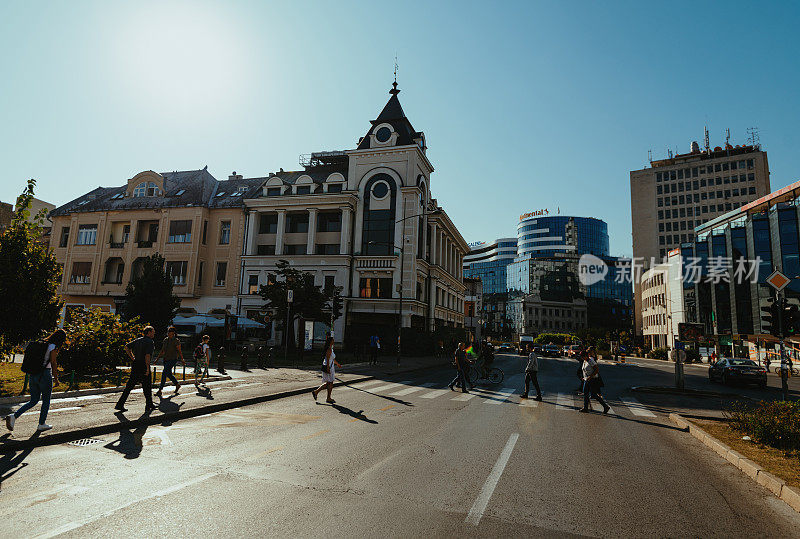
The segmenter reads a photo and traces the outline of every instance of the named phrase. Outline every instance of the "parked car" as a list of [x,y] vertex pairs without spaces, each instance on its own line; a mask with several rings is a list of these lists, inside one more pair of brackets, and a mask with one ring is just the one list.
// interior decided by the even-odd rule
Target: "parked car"
[[544,346],[542,351],[542,355],[548,357],[560,357],[562,353],[560,346],[549,344]]
[[565,348],[565,355],[568,357],[573,358],[577,358],[580,350],[580,346],[578,345],[571,345]]
[[715,363],[709,366],[708,376],[710,382],[721,381],[725,386],[733,382],[740,382],[748,384],[756,384],[762,389],[766,388],[767,382],[767,373],[765,369],[759,366],[753,361],[748,359],[726,358],[721,358]]
[[533,347],[533,340],[534,340],[532,336],[521,336],[519,343],[518,352],[520,355],[527,356],[530,352]]

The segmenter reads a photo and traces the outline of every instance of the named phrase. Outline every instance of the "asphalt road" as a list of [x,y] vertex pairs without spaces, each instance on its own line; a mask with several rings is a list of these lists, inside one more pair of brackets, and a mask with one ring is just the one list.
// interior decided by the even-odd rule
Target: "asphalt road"
[[[495,388],[482,387],[468,396],[450,391],[446,385],[454,373],[442,370],[356,384],[348,389],[334,389],[335,406],[314,402],[309,394],[113,436],[85,446],[65,444],[7,456],[0,461],[2,475],[0,536],[7,537],[93,537],[262,536],[367,537],[567,535],[628,537],[699,536],[800,536],[800,516],[686,433],[676,429],[665,415],[676,407],[630,392],[630,386],[670,377],[668,365],[601,366],[612,414],[579,414],[574,361],[562,359],[541,359],[540,379],[545,401],[519,401],[523,361],[516,356],[500,356],[497,363],[507,372],[504,382]],[[692,400],[680,404],[689,411],[713,411],[715,406]]]

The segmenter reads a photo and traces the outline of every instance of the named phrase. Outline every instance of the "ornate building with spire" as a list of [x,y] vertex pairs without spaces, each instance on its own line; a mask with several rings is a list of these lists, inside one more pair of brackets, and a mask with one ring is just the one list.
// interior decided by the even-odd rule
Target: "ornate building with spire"
[[334,323],[335,340],[364,344],[368,336],[377,332],[386,349],[394,348],[400,326],[429,332],[442,327],[462,328],[464,323],[464,289],[461,261],[470,248],[431,192],[431,178],[434,168],[427,156],[426,135],[415,130],[400,105],[396,80],[387,103],[353,150],[314,153],[301,157],[302,170],[274,172],[262,179],[257,195],[243,200],[246,214],[238,312],[255,319],[264,312],[263,300],[257,293],[260,286],[275,278],[277,261],[284,259],[297,269],[314,273],[318,286],[341,286],[345,313]]

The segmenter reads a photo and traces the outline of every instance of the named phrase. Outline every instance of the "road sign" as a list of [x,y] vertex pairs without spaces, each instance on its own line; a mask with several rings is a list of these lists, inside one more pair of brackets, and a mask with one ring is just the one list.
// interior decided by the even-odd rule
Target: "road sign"
[[293,301],[293,290],[289,289],[287,292],[287,301],[288,303],[292,303]]
[[777,291],[781,291],[790,283],[790,279],[778,270],[775,270],[765,281],[770,285]]

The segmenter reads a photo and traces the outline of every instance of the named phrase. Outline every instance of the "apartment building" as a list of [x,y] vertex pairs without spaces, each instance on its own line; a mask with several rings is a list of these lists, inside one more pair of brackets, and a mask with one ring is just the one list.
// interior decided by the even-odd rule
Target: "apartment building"
[[[644,271],[663,260],[669,251],[695,239],[694,228],[703,224],[769,193],[770,181],[767,153],[758,145],[743,145],[707,148],[701,152],[698,142],[692,142],[690,153],[674,155],[666,159],[650,161],[650,167],[630,172],[633,255],[635,259],[644,261]],[[635,280],[634,292],[636,332],[642,334],[642,309],[640,284]]]
[[174,286],[174,293],[182,299],[181,306],[204,314],[212,309],[231,309],[235,307],[239,282],[239,256],[242,250],[244,213],[242,200],[260,188],[259,184],[234,175],[226,181],[218,181],[204,168],[200,170],[160,173],[145,171],[135,175],[122,185],[114,187],[100,187],[51,211],[52,226],[51,245],[63,270],[63,278],[59,291],[65,302],[65,315],[72,308],[99,308],[113,312],[120,310],[124,301],[125,289],[132,276],[141,271],[143,260],[156,252],[163,256]]
[[313,273],[318,287],[341,286],[345,313],[335,322],[333,332],[336,339],[365,344],[368,336],[377,332],[383,343],[397,343],[397,324],[429,332],[441,327],[464,328],[463,256],[470,250],[460,233],[432,194],[431,175],[434,169],[428,158],[425,135],[415,130],[401,107],[395,83],[385,106],[355,149],[315,153],[301,158],[302,170],[274,172],[263,178],[253,178],[261,187],[244,201],[247,219],[238,312],[254,319],[270,309],[257,294],[259,287],[276,277],[276,262],[285,258],[297,269]]

